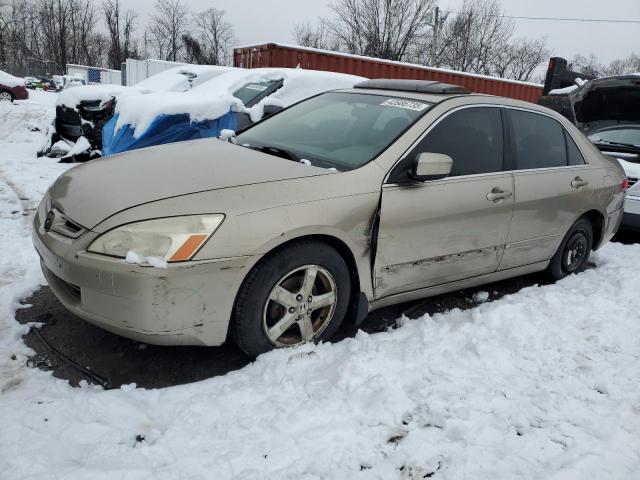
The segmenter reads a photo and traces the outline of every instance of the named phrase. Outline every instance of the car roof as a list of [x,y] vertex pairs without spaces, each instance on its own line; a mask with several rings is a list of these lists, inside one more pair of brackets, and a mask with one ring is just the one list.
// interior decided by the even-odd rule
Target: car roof
[[458,99],[457,103],[484,104],[500,105],[537,111],[543,113],[551,114],[555,117],[563,117],[550,109],[527,101],[510,98],[477,93],[467,93],[463,94],[451,93],[426,93],[403,90],[396,90],[373,88],[360,88],[341,89],[337,91],[345,93],[366,94],[419,100],[431,103],[435,105],[450,99]]

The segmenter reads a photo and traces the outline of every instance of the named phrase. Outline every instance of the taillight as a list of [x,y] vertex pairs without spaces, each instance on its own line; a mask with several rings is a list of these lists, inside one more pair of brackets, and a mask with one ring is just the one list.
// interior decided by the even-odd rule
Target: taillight
[[628,178],[624,178],[624,179],[621,184],[621,191],[624,192],[629,188],[629,182]]

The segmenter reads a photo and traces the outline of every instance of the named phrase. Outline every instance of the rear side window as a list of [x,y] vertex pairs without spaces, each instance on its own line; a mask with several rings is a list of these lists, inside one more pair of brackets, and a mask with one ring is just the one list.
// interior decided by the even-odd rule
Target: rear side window
[[474,107],[460,110],[451,114],[438,123],[415,148],[410,157],[415,159],[418,154],[427,152],[445,154],[453,158],[453,164],[451,176],[460,176],[503,171],[503,132],[500,112],[499,108]]
[[510,110],[509,114],[511,121],[514,143],[516,152],[514,168],[518,170],[568,166],[567,151],[564,130],[560,124],[552,118],[535,113],[517,110]]
[[576,144],[570,135],[565,131],[564,133],[565,135],[567,151],[568,161],[568,165],[572,166],[581,165],[585,164],[584,158]]

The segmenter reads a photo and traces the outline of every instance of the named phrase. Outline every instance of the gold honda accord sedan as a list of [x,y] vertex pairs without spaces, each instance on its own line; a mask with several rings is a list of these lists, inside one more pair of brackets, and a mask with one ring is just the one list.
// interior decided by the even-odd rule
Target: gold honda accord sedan
[[376,308],[546,269],[556,280],[584,268],[590,254],[613,236],[621,220],[626,178],[618,162],[601,154],[569,121],[554,112],[533,104],[510,99],[471,94],[462,87],[426,81],[369,80],[352,89],[327,92],[290,107],[238,133],[228,141],[204,139],[142,149],[82,164],[64,173],[47,192],[35,217],[33,238],[47,280],[56,296],[71,313],[112,332],[148,343],[168,345],[220,345],[230,336],[251,357],[275,348],[330,339],[344,320],[359,323]]

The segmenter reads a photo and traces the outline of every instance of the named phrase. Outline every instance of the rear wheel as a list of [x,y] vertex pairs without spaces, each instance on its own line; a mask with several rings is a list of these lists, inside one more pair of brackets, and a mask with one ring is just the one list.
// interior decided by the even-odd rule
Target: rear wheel
[[8,91],[4,90],[0,90],[0,102],[6,101],[11,102],[13,102],[14,98],[12,93]]
[[317,241],[303,241],[285,248],[265,258],[248,276],[238,294],[231,325],[231,332],[236,342],[249,356],[254,357],[272,349],[328,340],[337,330],[346,316],[350,295],[350,280],[348,268],[341,255],[328,245]]
[[558,280],[571,274],[580,272],[586,267],[593,245],[593,229],[590,221],[585,218],[581,218],[574,223],[565,236],[554,256],[552,258],[547,270],[551,277]]

